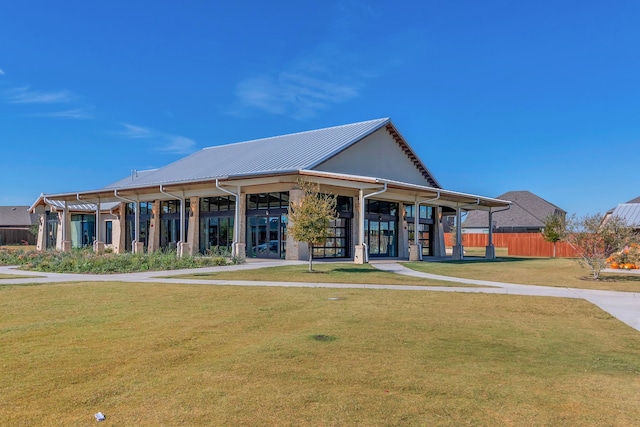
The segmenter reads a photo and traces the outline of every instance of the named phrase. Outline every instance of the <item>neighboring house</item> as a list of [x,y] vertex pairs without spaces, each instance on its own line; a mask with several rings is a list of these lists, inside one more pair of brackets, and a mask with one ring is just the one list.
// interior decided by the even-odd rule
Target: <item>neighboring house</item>
[[[492,224],[493,232],[502,233],[527,233],[540,232],[544,227],[544,219],[553,214],[557,214],[566,216],[566,211],[528,191],[511,191],[496,197],[499,199],[512,201],[511,206],[505,210],[493,213]],[[462,233],[488,233],[488,213],[480,211],[473,211],[468,214],[466,218],[462,223]]]
[[37,222],[37,216],[29,212],[29,206],[0,206],[0,245],[35,244],[35,236],[31,233],[31,226]]
[[624,220],[626,224],[634,228],[635,230],[640,231],[640,196],[625,203],[619,205],[615,208],[610,210],[605,214],[605,218],[612,216],[616,216]]
[[251,257],[306,259],[308,255],[306,244],[294,241],[287,233],[288,205],[304,195],[297,185],[300,180],[318,183],[321,191],[337,196],[337,218],[331,223],[330,236],[323,246],[314,247],[314,257],[352,259],[357,263],[366,262],[370,257],[413,258],[423,255],[445,255],[441,218],[466,209],[499,210],[510,205],[507,201],[443,189],[389,119],[385,118],[363,122],[232,144],[208,147],[157,170],[138,172],[106,187],[90,191],[42,195],[30,207],[41,216],[38,249],[53,247],[65,251],[75,247],[93,244],[95,250],[100,251],[106,246],[117,252],[134,252],[176,249],[179,255],[203,253],[227,247],[235,254]]

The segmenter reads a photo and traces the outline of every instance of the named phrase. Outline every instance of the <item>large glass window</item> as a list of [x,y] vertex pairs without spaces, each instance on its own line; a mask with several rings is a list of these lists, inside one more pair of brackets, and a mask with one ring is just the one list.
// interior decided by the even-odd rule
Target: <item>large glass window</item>
[[286,230],[287,216],[289,204],[289,192],[272,192],[266,193],[251,194],[247,195],[247,226],[246,231],[247,253],[247,257],[285,258],[286,252]]
[[113,222],[111,221],[106,221],[105,224],[105,244],[112,244],[113,226]]
[[57,240],[57,233],[59,221],[58,214],[47,211],[46,214],[46,248],[55,248]]
[[[427,256],[431,255],[433,220],[434,207],[423,205],[419,205],[419,214],[417,230],[418,230],[418,242],[422,248],[422,255]],[[415,223],[415,205],[405,205],[405,213],[408,229],[408,243],[415,243],[415,232],[416,228]]]
[[167,200],[161,202],[160,231],[160,247],[163,249],[167,249],[171,250],[176,249],[178,241],[186,241],[186,237],[188,232],[188,213],[190,206],[190,200],[186,198],[184,207],[185,213],[184,218],[185,224],[184,231],[186,236],[180,236],[180,206],[182,204],[180,200]]
[[369,255],[373,256],[388,257],[393,257],[397,256],[397,240],[398,204],[393,202],[374,200],[368,199],[366,205],[365,222],[365,239],[368,247]]
[[343,196],[336,196],[336,209],[338,218],[331,221],[329,228],[329,236],[326,240],[324,245],[314,247],[314,258],[344,258],[350,256],[352,230],[353,202],[351,197]]
[[79,214],[73,214],[71,217],[71,237],[72,247],[77,248],[93,245],[95,237],[95,215]]
[[[150,223],[153,206],[153,202],[139,202],[139,216],[140,224],[139,241],[144,243],[145,249],[148,245],[148,239],[150,227]],[[135,229],[136,225],[135,220],[135,203],[128,203],[126,207],[125,230],[125,250],[130,251],[132,250],[132,243],[135,239]]]
[[234,217],[224,216],[200,217],[200,253],[206,253],[211,252],[216,253],[221,249],[230,251],[233,241]]

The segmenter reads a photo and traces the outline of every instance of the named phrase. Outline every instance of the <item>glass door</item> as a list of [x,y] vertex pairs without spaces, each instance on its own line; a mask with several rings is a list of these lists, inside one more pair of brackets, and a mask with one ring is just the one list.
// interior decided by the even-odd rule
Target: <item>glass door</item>
[[262,258],[280,258],[284,256],[284,249],[281,244],[283,237],[285,234],[284,228],[286,225],[282,220],[281,216],[268,216],[263,216],[248,217],[247,238],[248,256]]

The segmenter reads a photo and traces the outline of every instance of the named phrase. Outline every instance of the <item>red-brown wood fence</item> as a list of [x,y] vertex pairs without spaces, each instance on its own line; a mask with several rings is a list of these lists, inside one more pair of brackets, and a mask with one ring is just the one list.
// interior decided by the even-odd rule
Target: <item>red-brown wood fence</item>
[[[541,234],[537,233],[493,233],[493,243],[496,248],[508,248],[508,255],[515,256],[530,256],[549,257],[553,256],[553,244],[545,241]],[[463,246],[470,247],[485,247],[488,242],[488,234],[463,234]],[[573,257],[577,256],[575,251],[567,242],[558,242],[556,245],[556,257]],[[445,233],[445,242],[446,246],[452,246],[454,239],[451,233]]]

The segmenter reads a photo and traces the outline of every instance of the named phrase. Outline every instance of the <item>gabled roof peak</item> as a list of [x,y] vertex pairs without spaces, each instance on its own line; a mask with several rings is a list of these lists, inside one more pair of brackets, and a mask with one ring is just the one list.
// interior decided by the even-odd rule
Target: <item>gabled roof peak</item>
[[390,118],[383,118],[334,126],[329,127],[297,132],[286,134],[243,141],[236,142],[227,144],[204,147],[202,150],[214,149],[223,146],[227,147],[230,146],[236,146],[242,144],[247,144],[283,138],[295,137],[299,137],[320,132],[330,132],[335,130],[339,130],[347,128],[352,128],[373,125],[376,129],[390,122]]

